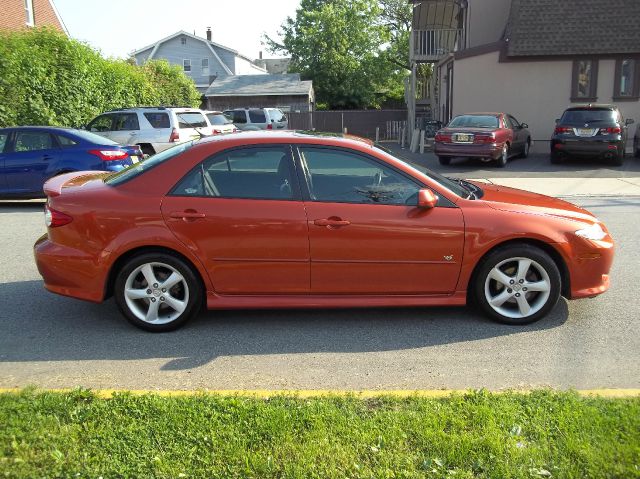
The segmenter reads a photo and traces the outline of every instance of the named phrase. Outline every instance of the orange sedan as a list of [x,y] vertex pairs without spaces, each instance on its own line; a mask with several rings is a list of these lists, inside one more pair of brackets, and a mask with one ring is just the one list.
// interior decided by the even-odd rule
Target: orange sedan
[[86,172],[58,176],[45,183],[47,233],[34,244],[37,266],[49,291],[98,303],[113,295],[124,316],[135,325],[153,332],[178,328],[202,309],[369,307],[460,305],[472,302],[493,319],[510,324],[526,324],[542,318],[553,308],[561,294],[570,299],[595,296],[607,290],[615,245],[605,226],[588,211],[561,200],[510,188],[449,179],[408,164],[367,141],[335,136],[267,132],[233,134],[178,145],[120,173]]

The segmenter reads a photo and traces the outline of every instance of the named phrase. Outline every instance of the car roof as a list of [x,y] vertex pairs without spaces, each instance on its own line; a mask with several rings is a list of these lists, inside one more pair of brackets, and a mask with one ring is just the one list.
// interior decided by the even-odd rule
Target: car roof
[[487,116],[498,116],[504,114],[501,112],[472,112],[468,113],[464,113],[456,115],[454,116],[478,116],[482,115]]
[[565,111],[581,110],[588,109],[599,109],[616,110],[619,108],[615,105],[611,104],[585,104],[583,105],[575,105],[567,108]]
[[274,131],[262,131],[247,131],[229,135],[219,136],[211,136],[203,138],[197,141],[197,144],[205,144],[217,142],[229,142],[236,141],[240,136],[248,143],[261,143],[261,140],[269,140],[264,143],[272,143],[278,141],[296,143],[303,143],[307,141],[319,144],[348,146],[353,145],[374,147],[374,142],[368,139],[352,135],[348,135],[337,133],[323,133],[308,131],[296,130]]
[[63,132],[73,132],[77,130],[69,127],[53,126],[48,126],[42,125],[43,126],[34,125],[27,125],[25,126],[12,126],[1,128],[0,129],[1,130],[15,129],[38,130],[45,129]]

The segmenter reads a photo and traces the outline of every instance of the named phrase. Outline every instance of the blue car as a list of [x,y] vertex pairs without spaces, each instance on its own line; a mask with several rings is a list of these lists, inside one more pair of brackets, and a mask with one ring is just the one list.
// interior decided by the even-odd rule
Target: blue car
[[74,171],[91,170],[119,171],[139,161],[143,156],[138,146],[121,146],[110,140],[86,131],[55,127],[11,127],[0,129],[0,198],[44,198],[43,187],[44,182],[53,176]]

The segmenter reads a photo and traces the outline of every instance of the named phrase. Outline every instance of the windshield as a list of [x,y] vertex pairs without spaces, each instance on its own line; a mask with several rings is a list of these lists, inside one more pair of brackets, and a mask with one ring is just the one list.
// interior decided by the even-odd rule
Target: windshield
[[490,115],[463,115],[453,118],[447,127],[459,127],[482,128],[498,128],[498,117]]
[[222,114],[207,114],[207,116],[212,126],[213,125],[221,125],[232,124],[232,122]]
[[616,123],[616,112],[609,109],[582,109],[580,110],[566,110],[561,119],[561,123],[573,123],[580,124],[598,122],[607,122]]
[[112,186],[118,185],[134,178],[140,175],[158,165],[184,152],[193,146],[193,141],[179,144],[153,156],[148,159],[122,170],[107,177],[104,182]]
[[179,128],[194,128],[205,127],[207,126],[206,121],[204,117],[201,113],[195,112],[176,112],[179,122]]
[[399,160],[407,164],[414,169],[423,174],[458,196],[464,198],[468,198],[470,195],[470,191],[459,184],[459,183],[452,180],[424,167],[399,156],[395,153],[381,145],[377,144],[373,147],[380,152],[395,159]]

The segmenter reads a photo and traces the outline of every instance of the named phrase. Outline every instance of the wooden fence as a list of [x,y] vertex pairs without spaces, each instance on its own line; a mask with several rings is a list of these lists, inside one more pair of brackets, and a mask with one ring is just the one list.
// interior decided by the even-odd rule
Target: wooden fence
[[[398,140],[401,129],[406,126],[407,110],[346,110],[340,111],[289,112],[289,129],[304,130],[314,130],[320,132],[342,133],[346,129],[347,133],[375,140],[384,141]],[[378,135],[376,139],[376,130]]]

